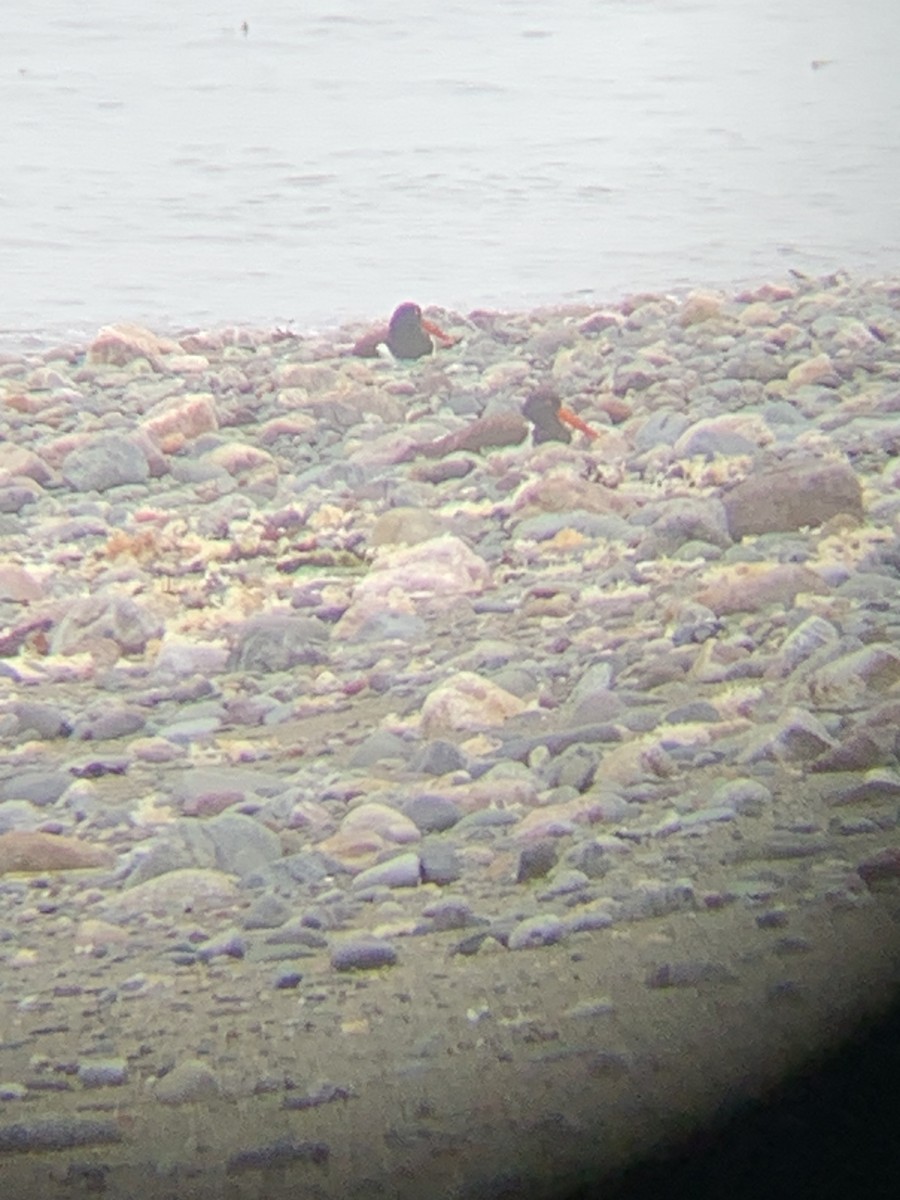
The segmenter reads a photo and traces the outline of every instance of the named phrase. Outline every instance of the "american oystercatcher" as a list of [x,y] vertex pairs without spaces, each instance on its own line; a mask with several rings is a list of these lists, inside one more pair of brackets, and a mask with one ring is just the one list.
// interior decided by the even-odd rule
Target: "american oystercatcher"
[[351,354],[362,357],[377,357],[383,354],[383,346],[394,359],[413,360],[433,353],[436,345],[453,346],[458,339],[447,334],[432,322],[424,318],[420,306],[410,301],[400,305],[394,312],[387,327],[375,330],[361,337],[352,347]]
[[549,441],[559,441],[567,443],[571,441],[571,429],[576,429],[592,439],[597,438],[599,434],[572,411],[562,405],[560,397],[552,386],[544,384],[534,389],[523,403],[522,412],[532,425],[533,444],[537,445]]

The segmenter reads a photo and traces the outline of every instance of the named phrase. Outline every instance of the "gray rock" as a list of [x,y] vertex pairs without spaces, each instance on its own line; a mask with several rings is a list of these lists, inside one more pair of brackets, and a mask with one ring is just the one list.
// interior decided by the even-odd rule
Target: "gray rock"
[[103,491],[120,485],[145,483],[150,478],[150,468],[146,455],[140,445],[129,436],[119,433],[96,434],[85,443],[69,453],[62,464],[62,474],[65,481],[72,489],[80,492]]
[[435,930],[442,931],[466,928],[477,925],[484,924],[482,920],[476,917],[468,903],[459,899],[447,899],[430,904],[423,909],[423,916],[430,919]]
[[557,943],[565,938],[567,931],[565,924],[553,914],[539,914],[519,922],[509,934],[508,949],[513,950],[536,948]]
[[18,772],[0,783],[0,800],[13,799],[26,800],[37,806],[42,807],[53,803],[59,799],[71,783],[71,778],[66,771],[25,771]]
[[725,429],[701,427],[694,430],[688,429],[679,439],[677,451],[685,457],[705,457],[751,455],[758,449],[757,444],[739,433]]
[[640,428],[634,438],[634,448],[638,454],[661,445],[671,446],[691,424],[690,419],[681,413],[661,408],[653,411]]
[[703,723],[715,722],[719,720],[718,710],[710,703],[698,700],[671,710],[664,716],[664,723],[669,724],[694,723],[698,722]]
[[751,816],[761,816],[764,811],[771,808],[774,800],[770,789],[760,782],[751,778],[739,778],[721,783],[710,793],[709,800],[710,807],[724,806],[744,815]]
[[128,736],[141,730],[146,725],[146,713],[134,707],[125,705],[109,705],[99,710],[91,710],[75,720],[72,727],[72,737],[82,740],[105,740]]
[[422,882],[445,886],[458,880],[462,873],[462,864],[459,856],[452,845],[436,838],[429,838],[422,842],[419,847],[420,872]]
[[420,748],[413,757],[410,764],[412,770],[425,775],[440,776],[464,768],[467,762],[466,755],[454,744],[440,738],[428,742]]
[[688,881],[669,883],[647,883],[638,885],[628,897],[615,905],[615,916],[620,920],[639,920],[663,916],[676,912],[690,910],[695,907],[694,888]]
[[347,636],[351,642],[360,643],[391,641],[414,642],[420,640],[427,635],[428,627],[423,619],[413,614],[390,611],[385,611],[371,615],[352,633]]
[[862,492],[859,479],[846,463],[799,458],[780,464],[776,468],[758,471],[734,487],[723,499],[731,538],[738,540],[748,535],[798,530],[806,526],[816,528],[837,514],[848,514],[859,519],[863,516]]
[[328,661],[324,648],[329,635],[327,626],[316,618],[274,613],[251,618],[239,630],[226,666],[229,671],[248,671],[262,673],[288,671],[300,665],[315,665]]
[[71,731],[68,715],[55,705],[34,701],[17,701],[11,707],[18,723],[18,732],[23,733],[29,731],[42,738],[68,737]]
[[246,930],[260,929],[274,929],[283,926],[291,915],[291,908],[280,898],[270,893],[266,893],[258,897],[243,916],[242,924]]
[[773,759],[792,763],[810,761],[829,749],[835,748],[837,744],[819,719],[807,711],[794,707],[784,713],[773,728],[761,731],[751,742],[741,756],[741,761],[750,763],[763,759]]
[[377,730],[366,738],[356,749],[350,759],[350,765],[355,768],[367,768],[384,759],[398,759],[404,763],[410,755],[410,744],[388,730]]
[[520,853],[516,876],[516,883],[525,883],[547,876],[557,863],[558,851],[555,842],[548,839],[537,842],[524,848]]
[[721,962],[695,960],[697,961],[667,962],[651,970],[646,980],[646,985],[651,988],[660,989],[678,987],[696,987],[709,984],[733,983],[738,981],[738,977],[731,969]]
[[91,1088],[111,1086],[121,1086],[128,1081],[128,1068],[127,1061],[123,1058],[109,1058],[107,1059],[86,1059],[78,1064],[77,1077],[82,1086],[86,1088]]
[[156,1099],[161,1103],[172,1105],[198,1102],[215,1098],[220,1093],[220,1084],[216,1073],[204,1062],[198,1059],[189,1059],[180,1063],[169,1073],[158,1079],[154,1092]]
[[550,759],[542,769],[541,774],[548,788],[571,787],[580,792],[587,790],[593,782],[600,759],[599,754],[583,745],[575,744],[565,748],[561,753]]
[[160,636],[163,631],[162,623],[150,610],[128,596],[105,592],[101,592],[88,597],[72,601],[67,607],[66,613],[53,632],[50,645],[52,654],[68,655],[78,653],[99,639],[112,640],[124,654],[138,654],[144,652],[149,641]]
[[354,877],[351,887],[355,892],[373,887],[384,886],[392,888],[399,887],[414,887],[419,885],[421,876],[419,853],[410,851],[395,856],[364,870]]
[[226,1165],[226,1175],[231,1176],[251,1171],[265,1171],[282,1170],[301,1161],[320,1165],[327,1163],[330,1155],[330,1148],[326,1142],[315,1142],[301,1141],[288,1135],[268,1144],[241,1150],[230,1156]]
[[123,1135],[119,1123],[114,1120],[57,1116],[59,1117],[40,1117],[0,1126],[0,1152],[26,1152],[65,1149],[74,1147],[107,1144],[122,1141]]
[[161,830],[149,847],[139,847],[134,867],[128,877],[127,886],[134,887],[165,873],[184,868],[216,869],[223,873],[246,876],[281,858],[281,842],[277,835],[250,817],[234,813],[224,813],[217,817],[203,821],[184,818]]
[[461,813],[457,805],[445,796],[422,794],[412,798],[404,804],[401,811],[414,822],[422,833],[441,832],[453,827],[461,818]]
[[719,499],[710,497],[705,499],[684,497],[672,499],[660,506],[659,514],[653,521],[647,536],[641,542],[641,551],[652,546],[657,555],[670,555],[681,546],[690,541],[697,541],[724,548],[731,544],[724,505]]
[[45,816],[39,809],[29,802],[24,800],[2,800],[0,804],[0,834],[13,830],[35,830],[45,820]]
[[586,873],[575,868],[565,868],[555,872],[546,889],[538,893],[538,901],[552,900],[557,897],[576,894],[583,891],[589,885],[590,880]]

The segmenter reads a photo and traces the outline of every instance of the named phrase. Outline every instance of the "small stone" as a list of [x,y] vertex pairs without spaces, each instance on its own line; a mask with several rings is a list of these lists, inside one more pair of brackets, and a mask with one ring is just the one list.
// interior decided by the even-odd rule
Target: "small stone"
[[403,810],[404,815],[410,818],[422,833],[442,832],[453,827],[460,819],[462,815],[458,806],[445,796],[424,794],[415,796],[404,805]]
[[317,1165],[326,1164],[331,1153],[328,1144],[324,1142],[305,1142],[286,1136],[268,1144],[239,1151],[228,1158],[226,1166],[226,1175],[231,1176],[251,1171],[270,1171],[301,1162],[307,1162]]
[[85,1060],[79,1064],[77,1074],[78,1081],[86,1088],[92,1088],[124,1085],[128,1079],[128,1066],[124,1057],[107,1059]]
[[525,883],[540,878],[545,877],[556,864],[558,856],[557,848],[553,841],[543,840],[525,847],[520,853],[516,877],[516,883]]
[[333,968],[340,971],[377,969],[381,967],[394,965],[397,959],[396,951],[390,943],[382,939],[371,937],[350,937],[332,947],[330,962]]
[[365,869],[354,877],[351,886],[354,891],[359,891],[374,887],[384,886],[392,888],[418,886],[420,882],[420,861],[418,853],[408,852],[394,857]]
[[883,849],[861,863],[857,868],[857,872],[868,886],[882,882],[900,879],[900,847],[893,846]]
[[511,950],[541,947],[554,944],[564,939],[567,933],[566,925],[553,914],[539,914],[518,923],[510,933],[507,946]]
[[278,990],[291,990],[298,987],[303,978],[302,973],[291,969],[286,969],[279,972],[275,977],[273,986]]
[[419,854],[421,882],[446,886],[458,880],[462,873],[462,862],[459,855],[451,844],[435,839],[429,839],[420,846]]
[[700,961],[668,962],[650,971],[645,983],[649,988],[660,989],[679,987],[694,987],[710,984],[733,983],[739,978],[726,966],[720,962]]

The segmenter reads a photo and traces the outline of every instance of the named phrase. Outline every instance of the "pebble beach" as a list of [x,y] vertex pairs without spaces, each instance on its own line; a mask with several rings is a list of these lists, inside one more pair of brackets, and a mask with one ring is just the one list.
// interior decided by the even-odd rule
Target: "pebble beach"
[[[412,364],[350,356],[360,325],[313,334],[233,327],[165,335],[133,325],[107,325],[86,345],[26,346],[0,354],[0,1163],[10,1196],[494,1200],[546,1196],[621,1167],[766,1086],[888,1000],[897,982],[900,903],[900,281],[839,274],[765,281],[738,292],[708,289],[522,312],[426,310],[458,342]],[[534,389],[550,387],[596,434],[534,444],[521,406]]]

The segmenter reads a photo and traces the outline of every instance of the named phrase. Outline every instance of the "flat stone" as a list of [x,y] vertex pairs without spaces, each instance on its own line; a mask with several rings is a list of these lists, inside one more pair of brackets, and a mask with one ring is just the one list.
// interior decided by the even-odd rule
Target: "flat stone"
[[77,838],[34,831],[13,830],[0,835],[0,873],[57,871],[109,867],[115,862],[115,854],[105,847],[95,846]]
[[848,514],[860,519],[863,515],[862,492],[859,480],[853,470],[843,462],[801,459],[784,463],[775,468],[756,472],[730,490],[724,498],[724,503],[729,533],[736,541],[749,535],[797,530],[806,526],[816,528],[837,514]]
[[388,941],[372,937],[359,936],[346,938],[332,947],[330,960],[333,968],[340,971],[376,969],[381,967],[394,965],[397,959],[396,950]]

